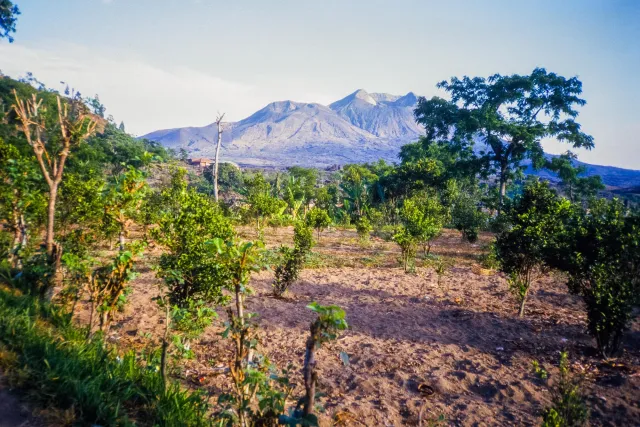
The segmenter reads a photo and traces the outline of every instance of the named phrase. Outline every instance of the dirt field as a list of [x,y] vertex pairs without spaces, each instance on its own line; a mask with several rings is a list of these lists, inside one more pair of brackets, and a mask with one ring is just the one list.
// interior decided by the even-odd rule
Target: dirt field
[[[534,284],[524,319],[516,317],[517,305],[501,275],[487,275],[476,263],[482,247],[492,237],[484,234],[476,246],[461,241],[458,232],[448,230],[435,242],[431,253],[447,257],[455,263],[439,287],[434,271],[419,261],[415,274],[405,274],[398,266],[399,252],[395,244],[376,239],[364,249],[358,242],[355,232],[334,230],[323,233],[311,262],[314,268],[306,269],[285,300],[271,297],[271,272],[257,273],[251,281],[256,293],[248,299],[248,311],[258,312],[264,352],[281,368],[292,362],[299,393],[303,391],[300,372],[306,336],[314,314],[304,307],[311,302],[341,305],[346,311],[350,329],[335,342],[319,350],[320,387],[325,412],[321,420],[324,425],[355,425],[378,426],[421,425],[537,425],[550,397],[547,384],[532,374],[531,362],[537,359],[554,378],[560,350],[568,350],[575,373],[583,376],[593,425],[640,425],[640,326],[637,321],[626,337],[625,356],[605,364],[595,356],[593,340],[585,333],[585,315],[579,299],[568,294],[561,277],[551,275]],[[150,336],[159,337],[163,318],[150,300],[156,294],[158,281],[150,267],[157,250],[151,252],[134,283],[128,306],[111,331],[110,340],[138,348],[148,344]],[[213,326],[194,347],[198,358],[186,362],[183,375],[186,386],[207,388],[213,398],[228,387],[223,372],[230,354],[218,334],[221,328]],[[268,248],[292,241],[292,228],[266,229]],[[344,350],[351,360],[346,367],[338,356]],[[255,238],[253,230],[240,229],[243,238]],[[88,317],[84,308],[79,314],[80,321]],[[423,394],[419,387],[433,392]]]

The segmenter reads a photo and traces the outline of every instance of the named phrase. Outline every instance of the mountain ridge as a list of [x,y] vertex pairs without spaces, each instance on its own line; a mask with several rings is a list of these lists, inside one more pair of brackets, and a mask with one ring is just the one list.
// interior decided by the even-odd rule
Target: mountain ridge
[[[370,93],[363,89],[359,89],[328,105],[287,100],[272,102],[244,119],[234,122],[223,123],[223,135],[220,159],[251,167],[285,167],[295,165],[314,167],[326,167],[351,163],[375,162],[380,159],[395,163],[401,146],[415,141],[424,133],[424,129],[415,122],[413,110],[419,98],[412,92],[402,95],[384,93]],[[217,134],[217,125],[213,123],[200,127],[187,127],[157,130],[141,137],[157,142],[168,148],[178,149],[183,148],[194,157],[213,156]],[[640,186],[640,171],[615,167],[579,163],[587,167],[587,175],[601,175],[605,184],[617,187],[627,187]],[[548,171],[527,171],[553,180],[554,175]]]

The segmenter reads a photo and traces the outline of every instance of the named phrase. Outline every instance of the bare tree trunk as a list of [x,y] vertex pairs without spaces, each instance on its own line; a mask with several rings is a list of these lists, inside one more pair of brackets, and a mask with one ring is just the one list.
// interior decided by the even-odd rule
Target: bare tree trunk
[[46,251],[51,260],[53,258],[54,236],[55,209],[57,197],[58,186],[58,182],[53,182],[50,188],[49,194],[48,207],[47,225],[46,236]]
[[217,203],[219,199],[218,192],[218,175],[219,153],[221,144],[222,136],[222,129],[221,124],[224,116],[224,112],[222,115],[218,115],[216,119],[217,129],[217,142],[214,160],[214,198]]
[[121,230],[119,234],[119,249],[120,251],[124,251],[125,249],[125,234],[124,230]]
[[303,374],[305,389],[305,397],[303,411],[303,415],[306,416],[312,413],[315,405],[315,399],[317,379],[317,374],[315,370],[316,366],[315,349],[316,351],[316,342],[319,326],[315,321],[311,326],[310,331],[310,335],[307,341],[303,369]]
[[527,289],[526,289],[521,301],[519,311],[519,317],[523,317],[524,316],[525,306],[527,296],[530,286],[528,286]]
[[170,320],[170,308],[168,302],[165,302],[165,327],[162,342],[161,360],[160,371],[164,389],[166,392],[167,386],[167,381],[166,362],[169,343],[168,342],[168,336]]

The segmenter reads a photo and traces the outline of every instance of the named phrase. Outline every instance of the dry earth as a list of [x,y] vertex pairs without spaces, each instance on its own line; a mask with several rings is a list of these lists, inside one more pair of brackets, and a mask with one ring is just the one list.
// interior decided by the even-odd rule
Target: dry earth
[[[405,274],[398,266],[399,253],[394,244],[375,238],[366,248],[358,244],[356,233],[349,230],[324,231],[312,259],[314,268],[306,269],[285,300],[271,297],[272,272],[255,274],[251,281],[256,293],[247,300],[248,310],[259,313],[263,350],[281,368],[293,363],[294,380],[300,381],[304,344],[313,313],[305,307],[311,302],[341,305],[346,311],[350,329],[336,341],[320,349],[319,374],[324,407],[323,425],[395,426],[400,425],[539,425],[541,411],[550,401],[549,384],[535,377],[530,364],[537,359],[554,379],[560,350],[568,350],[575,374],[583,377],[593,425],[640,425],[640,326],[637,321],[627,335],[624,357],[606,363],[596,357],[592,340],[585,332],[585,315],[580,299],[568,294],[559,274],[546,276],[534,285],[524,319],[516,316],[516,302],[500,274],[487,275],[476,263],[482,247],[492,236],[483,234],[477,246],[462,242],[457,231],[447,231],[435,242],[431,253],[451,259],[454,264],[440,287],[433,270],[419,261],[415,274]],[[112,328],[109,338],[123,346],[144,347],[160,335],[163,319],[151,299],[156,294],[158,281],[150,267],[159,249],[150,252],[135,282],[128,306]],[[181,375],[187,387],[204,387],[213,398],[229,387],[223,372],[230,354],[216,326],[209,329],[201,341],[193,345],[198,357],[185,363]],[[267,246],[273,248],[282,243],[291,244],[292,228],[267,229]],[[243,238],[255,238],[253,230],[240,229]],[[80,308],[78,320],[87,321],[87,307]],[[434,393],[425,397],[418,386],[427,385]],[[345,366],[339,357],[340,351],[349,354],[349,364]]]

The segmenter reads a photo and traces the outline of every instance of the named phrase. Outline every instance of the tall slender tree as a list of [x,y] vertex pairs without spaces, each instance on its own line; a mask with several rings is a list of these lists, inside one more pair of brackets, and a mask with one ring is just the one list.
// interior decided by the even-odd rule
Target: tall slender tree
[[219,198],[218,193],[218,174],[219,154],[222,138],[222,121],[224,117],[225,113],[218,115],[216,119],[217,131],[217,141],[215,154],[214,161],[214,198],[217,203]]
[[503,76],[498,73],[487,78],[466,76],[461,79],[454,77],[448,82],[444,81],[438,84],[438,88],[443,89],[451,95],[451,100],[434,97],[430,99],[420,98],[414,112],[417,122],[425,126],[427,139],[463,147],[471,146],[478,141],[486,147],[478,151],[480,157],[486,161],[486,173],[497,175],[500,198],[499,206],[502,207],[507,185],[522,168],[522,162],[528,157],[536,168],[544,166],[544,153],[540,142],[546,137],[569,143],[575,148],[580,147],[590,149],[594,146],[592,137],[582,132],[580,124],[575,120],[579,112],[574,107],[585,105],[586,101],[578,96],[582,93],[582,84],[576,77],[568,78],[547,71],[543,68],[537,68],[529,75],[519,75]]
[[15,103],[13,107],[18,119],[18,127],[24,134],[33,151],[43,176],[49,188],[47,215],[47,225],[45,241],[47,254],[51,263],[58,263],[61,255],[60,247],[54,243],[54,233],[55,211],[59,185],[62,181],[65,164],[73,148],[79,145],[96,131],[97,122],[86,112],[86,108],[79,97],[73,97],[67,101],[63,101],[57,96],[57,122],[53,125],[47,122],[47,112],[42,100],[33,93],[31,98],[21,99],[14,89]]

